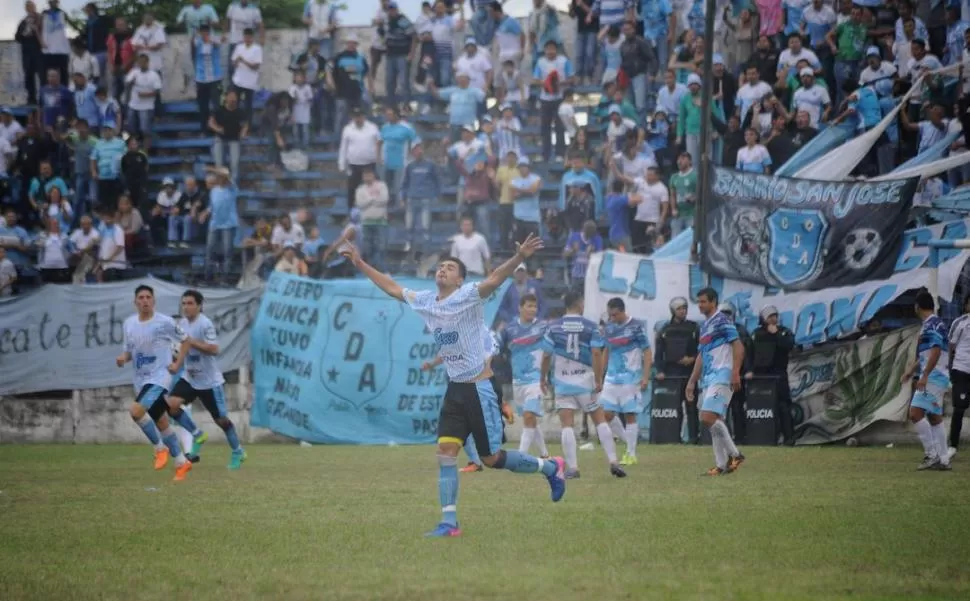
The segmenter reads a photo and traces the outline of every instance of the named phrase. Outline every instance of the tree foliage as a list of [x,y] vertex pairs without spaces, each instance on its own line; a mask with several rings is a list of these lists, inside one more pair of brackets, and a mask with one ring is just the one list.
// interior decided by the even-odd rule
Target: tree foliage
[[[176,31],[176,18],[183,6],[188,3],[177,0],[97,0],[96,2],[102,14],[128,17],[133,27],[138,27],[144,12],[151,10],[158,21],[164,24],[169,34]],[[305,0],[262,0],[252,3],[260,7],[266,28],[302,27],[302,17]],[[226,11],[232,0],[203,0],[215,8],[220,17],[224,18]]]

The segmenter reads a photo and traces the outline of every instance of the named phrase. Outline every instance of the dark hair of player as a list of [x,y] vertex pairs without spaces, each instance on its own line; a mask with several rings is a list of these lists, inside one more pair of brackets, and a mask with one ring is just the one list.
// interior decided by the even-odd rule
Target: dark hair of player
[[625,304],[623,300],[618,297],[614,297],[608,301],[607,306],[608,310],[614,310],[625,311]]
[[702,297],[702,296],[710,302],[717,303],[718,299],[718,294],[713,288],[707,287],[700,290],[697,294],[698,298]]
[[916,307],[922,310],[931,311],[935,310],[935,302],[932,294],[925,290],[922,290],[917,293],[915,300]]
[[537,297],[533,294],[526,294],[520,297],[519,306],[524,306],[525,304],[530,302],[537,303]]
[[154,292],[153,288],[147,285],[139,285],[135,290],[135,297],[137,297],[141,292],[146,291],[154,297]]
[[583,299],[583,294],[576,292],[567,292],[564,297],[564,303],[565,307],[571,309],[576,308]]
[[197,290],[189,289],[184,292],[182,296],[183,298],[190,297],[194,299],[197,305],[202,306],[204,299],[203,295]]
[[451,262],[457,265],[459,270],[459,274],[462,279],[466,279],[467,269],[464,263],[460,259],[451,256],[447,256],[439,260],[439,265],[446,262]]

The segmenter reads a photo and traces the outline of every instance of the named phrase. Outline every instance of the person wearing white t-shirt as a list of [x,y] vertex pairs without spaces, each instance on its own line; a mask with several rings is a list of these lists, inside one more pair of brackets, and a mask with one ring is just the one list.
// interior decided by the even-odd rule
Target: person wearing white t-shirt
[[0,136],[0,177],[5,177],[9,174],[7,172],[8,166],[8,162],[15,157],[16,150],[6,138]]
[[650,253],[663,225],[667,219],[670,204],[669,191],[662,181],[657,167],[649,167],[646,172],[646,176],[636,178],[630,200],[638,203],[634,219],[635,224],[631,231],[635,252],[642,253]]
[[74,260],[77,266],[74,273],[74,283],[80,284],[85,282],[87,274],[94,269],[97,258],[98,246],[100,242],[100,234],[93,226],[92,217],[85,215],[80,218],[80,227],[71,233],[70,238]]
[[564,128],[566,139],[566,145],[570,144],[575,137],[578,127],[575,110],[573,103],[574,99],[574,95],[572,91],[565,91],[564,98],[558,109],[558,116]]
[[616,152],[624,150],[626,146],[625,142],[629,132],[638,131],[638,143],[642,142],[643,134],[642,130],[639,130],[636,123],[631,119],[623,117],[619,105],[611,105],[609,108],[609,121],[607,126],[606,135],[607,140],[605,161]]
[[280,222],[273,227],[270,240],[273,250],[277,257],[281,255],[286,245],[289,244],[297,248],[301,247],[306,238],[304,228],[298,223],[293,223],[292,219],[288,213],[281,216]]
[[16,268],[11,260],[6,257],[6,249],[0,245],[0,298],[11,296],[14,291],[14,284],[16,283],[18,276]]
[[128,268],[125,249],[125,233],[123,228],[115,222],[114,215],[107,211],[102,217],[102,224],[100,232],[100,242],[98,254],[98,262],[96,273],[98,282],[120,280],[120,271]]
[[470,275],[486,276],[490,271],[490,249],[484,236],[474,230],[474,224],[471,218],[466,217],[461,220],[460,226],[461,232],[453,237],[450,255],[462,261],[466,267],[466,271]]
[[24,132],[23,126],[14,118],[13,113],[9,108],[3,107],[0,111],[0,137],[6,140],[11,146],[15,146],[19,135]]
[[758,67],[752,64],[747,67],[745,74],[745,79],[746,83],[739,89],[736,95],[736,113],[743,123],[748,112],[755,103],[760,101],[772,94],[772,90],[771,86],[760,80],[760,75]]
[[129,134],[141,136],[146,154],[150,150],[151,142],[151,135],[157,98],[162,88],[162,80],[158,73],[150,68],[150,57],[146,54],[141,54],[138,59],[137,67],[129,72],[125,79],[126,84],[130,89],[127,119],[124,121]]
[[735,168],[741,171],[755,173],[770,174],[772,163],[770,155],[765,147],[758,143],[759,139],[758,132],[752,128],[745,130],[744,137],[746,145],[738,150]]
[[243,33],[245,29],[259,29],[260,39],[260,44],[264,43],[265,29],[262,17],[261,10],[249,0],[240,0],[229,5],[226,16],[230,26],[229,38],[230,50],[230,55],[235,46],[243,42]]
[[246,29],[243,36],[243,45],[236,45],[230,60],[231,64],[235,70],[232,76],[232,84],[239,94],[246,114],[247,121],[250,121],[252,116],[253,98],[259,86],[259,71],[263,61],[263,48],[254,42],[254,30]]
[[487,93],[492,81],[493,73],[493,67],[487,53],[479,51],[475,38],[470,36],[466,39],[464,52],[455,62],[454,68],[456,73],[468,73],[470,80],[470,86],[481,90]]
[[330,59],[336,46],[334,42],[338,29],[338,11],[340,7],[332,0],[307,0],[303,15],[303,22],[308,26],[308,38],[319,42],[320,54],[325,58]]
[[166,35],[163,27],[155,21],[154,15],[150,11],[143,14],[143,24],[136,29],[132,37],[132,46],[136,55],[147,54],[149,58],[149,68],[161,74],[163,67],[163,50],[167,43]]
[[310,146],[310,131],[312,118],[312,106],[315,94],[311,85],[306,82],[306,78],[304,72],[296,72],[293,76],[293,83],[289,89],[289,94],[293,101],[292,117],[294,138],[299,141],[303,150]]
[[801,70],[800,75],[802,86],[793,94],[792,103],[794,111],[804,111],[809,115],[811,128],[818,128],[820,122],[827,122],[831,111],[831,100],[827,90],[815,83],[815,74],[811,68],[806,67]]
[[788,43],[788,47],[780,53],[777,64],[778,78],[781,81],[785,81],[794,71],[798,61],[805,59],[813,70],[821,70],[821,64],[815,52],[809,49],[804,48],[802,44],[802,39],[799,34],[794,33],[789,36]]
[[48,222],[48,231],[40,235],[35,243],[39,250],[37,266],[45,283],[67,283],[69,279],[68,264],[67,259],[69,255],[66,248],[68,238],[61,234],[59,221],[51,218]]
[[883,97],[891,96],[894,80],[898,70],[892,62],[882,60],[879,48],[875,46],[870,46],[866,52],[866,66],[860,73],[859,85],[864,86],[872,83],[874,89],[878,96]]

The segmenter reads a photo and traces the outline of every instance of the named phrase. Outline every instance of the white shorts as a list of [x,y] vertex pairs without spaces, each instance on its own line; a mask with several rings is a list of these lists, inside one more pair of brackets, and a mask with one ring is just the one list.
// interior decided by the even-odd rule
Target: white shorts
[[561,410],[565,409],[569,410],[582,411],[585,413],[591,413],[600,408],[597,396],[592,393],[584,393],[586,394],[564,396],[556,398],[555,405],[557,410]]
[[543,394],[540,384],[513,385],[513,399],[517,413],[521,416],[524,412],[528,412],[540,417],[543,417]]
[[642,410],[641,400],[642,396],[639,384],[616,384],[606,383],[600,395],[600,403],[605,411],[615,413],[629,414],[640,413]]
[[700,410],[719,414],[721,418],[725,417],[728,407],[733,395],[730,385],[724,384],[709,385],[701,391],[701,403]]

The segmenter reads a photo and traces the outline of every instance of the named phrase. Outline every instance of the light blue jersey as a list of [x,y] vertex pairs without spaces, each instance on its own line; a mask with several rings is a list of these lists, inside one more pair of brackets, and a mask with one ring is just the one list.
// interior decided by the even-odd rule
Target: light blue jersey
[[172,343],[180,343],[186,339],[186,335],[170,317],[157,313],[147,321],[141,321],[137,314],[129,317],[124,324],[124,345],[126,352],[130,353],[134,367],[134,387],[137,392],[147,385],[157,385],[166,391],[170,390],[171,378],[168,368],[172,362]]
[[699,350],[702,362],[702,372],[700,384],[702,388],[720,385],[730,385],[734,368],[732,343],[740,338],[733,322],[723,313],[719,311],[704,321],[701,327],[699,337]]
[[546,330],[546,325],[536,320],[527,324],[522,323],[518,318],[503,330],[500,340],[500,348],[509,354],[512,373],[512,383],[517,386],[522,385],[539,384],[541,377],[540,365],[543,352],[543,340]]
[[450,381],[461,383],[473,382],[481,375],[492,352],[491,336],[483,336],[483,330],[487,330],[484,314],[484,299],[480,296],[478,283],[467,283],[446,298],[439,300],[435,290],[420,291],[409,289],[403,291],[404,302],[420,315],[431,332]]
[[621,385],[634,384],[639,385],[643,376],[643,354],[650,346],[645,324],[641,320],[630,318],[623,324],[608,323],[605,328],[605,337],[609,355],[605,378],[606,383]]
[[933,348],[940,348],[940,355],[932,371],[928,374],[927,383],[935,387],[944,389],[948,387],[950,383],[946,368],[948,361],[947,329],[941,318],[935,315],[930,315],[923,323],[918,340],[918,354],[920,375],[924,377],[929,355]]
[[[184,363],[184,370],[183,377],[195,390],[208,390],[224,384],[225,380],[217,362],[217,355],[206,354],[194,348],[189,351]],[[181,318],[178,324],[184,333],[190,338],[212,344],[218,344],[216,328],[206,315],[200,314],[194,321],[190,321],[186,318]]]
[[543,339],[543,351],[554,355],[554,366],[552,380],[556,390],[557,397],[589,394],[596,389],[593,367],[593,349],[604,349],[605,343],[597,324],[579,315],[566,315],[550,324]]

